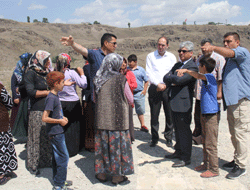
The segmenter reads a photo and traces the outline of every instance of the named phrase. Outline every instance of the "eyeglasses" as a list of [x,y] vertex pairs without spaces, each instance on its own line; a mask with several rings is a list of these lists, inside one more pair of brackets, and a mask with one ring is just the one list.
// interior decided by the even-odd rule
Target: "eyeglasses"
[[182,53],[190,52],[193,50],[178,50],[178,53],[184,52]]
[[224,40],[223,43],[231,43],[233,41],[231,40]]
[[114,45],[117,45],[117,42],[108,42],[111,43]]

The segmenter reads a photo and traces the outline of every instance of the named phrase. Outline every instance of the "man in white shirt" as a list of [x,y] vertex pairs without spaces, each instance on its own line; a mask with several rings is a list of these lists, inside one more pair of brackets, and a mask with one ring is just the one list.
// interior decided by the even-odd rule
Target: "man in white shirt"
[[171,147],[172,145],[173,124],[172,123],[171,110],[169,106],[169,99],[168,101],[169,96],[168,94],[169,90],[166,86],[163,80],[164,75],[169,72],[177,61],[175,55],[171,53],[166,51],[169,46],[169,40],[165,37],[159,37],[157,44],[157,50],[148,54],[146,61],[146,72],[150,82],[150,86],[148,91],[149,95],[149,101],[151,117],[151,128],[152,140],[150,144],[151,147],[155,147],[158,142],[159,138],[158,129],[159,131],[159,116],[161,107],[161,103],[163,103],[163,107],[165,115],[165,125],[164,138],[165,136],[167,146]]

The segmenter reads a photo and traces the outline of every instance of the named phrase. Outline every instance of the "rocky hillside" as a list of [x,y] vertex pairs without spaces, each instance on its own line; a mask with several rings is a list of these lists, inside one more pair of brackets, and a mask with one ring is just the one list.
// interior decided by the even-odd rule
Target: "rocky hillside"
[[120,28],[104,25],[71,24],[32,23],[23,23],[5,19],[0,19],[0,50],[1,58],[0,62],[1,68],[13,68],[18,60],[19,55],[25,52],[29,52],[33,53],[37,50],[42,49],[50,52],[53,57],[62,52],[69,53],[75,60],[75,65],[83,65],[83,61],[81,56],[77,54],[69,47],[62,46],[59,40],[62,36],[67,36],[72,35],[77,43],[79,43],[88,48],[96,48],[100,47],[100,39],[104,32],[114,33],[118,38],[118,46],[116,52],[126,57],[133,53],[137,55],[141,66],[145,66],[146,55],[150,52],[156,50],[156,42],[159,37],[163,35],[167,36],[170,40],[170,46],[169,51],[178,56],[177,51],[180,42],[189,40],[195,43],[195,49],[194,53],[197,54],[200,50],[200,43],[201,39],[208,37],[212,39],[216,45],[222,45],[223,36],[226,32],[235,31],[239,33],[241,37],[241,45],[249,49],[250,49],[250,26],[225,26],[195,25],[189,25],[185,26],[179,25],[169,25],[147,26],[129,29],[127,28]]

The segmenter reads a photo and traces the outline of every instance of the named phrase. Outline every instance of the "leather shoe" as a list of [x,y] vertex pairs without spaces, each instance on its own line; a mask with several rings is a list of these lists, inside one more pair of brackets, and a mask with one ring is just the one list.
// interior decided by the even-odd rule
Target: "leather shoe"
[[151,141],[150,143],[150,147],[155,147],[158,142],[159,141]]
[[190,165],[191,163],[191,161],[190,160],[186,161],[181,160],[181,161],[176,162],[171,166],[174,167],[183,167],[187,165]]
[[180,158],[181,157],[180,153],[179,153],[175,151],[173,154],[165,155],[165,158],[171,159]]
[[167,147],[172,147],[173,143],[172,144],[172,140],[168,139],[167,138],[166,143]]

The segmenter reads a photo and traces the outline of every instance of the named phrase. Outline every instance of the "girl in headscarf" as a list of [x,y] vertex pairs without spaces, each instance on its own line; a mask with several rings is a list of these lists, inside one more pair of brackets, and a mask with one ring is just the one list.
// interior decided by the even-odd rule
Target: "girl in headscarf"
[[[133,89],[134,91],[137,87],[137,85],[136,78],[133,72],[127,69],[127,62],[126,58],[123,57],[123,63],[121,67],[120,72],[121,74],[125,75],[131,91],[133,94]],[[131,142],[133,142],[135,140],[134,133],[133,115],[133,108],[131,107],[129,107],[129,129],[131,138]]]
[[50,58],[49,60],[50,55],[47,51],[39,50],[31,57],[28,65],[29,69],[25,75],[24,78],[25,87],[30,100],[30,109],[28,129],[27,154],[27,167],[29,171],[33,174],[37,175],[40,173],[38,169],[43,167],[47,167],[51,166],[52,152],[51,147],[46,130],[46,124],[42,120],[42,116],[44,109],[45,98],[49,93],[48,86],[46,82],[46,76],[49,72]]
[[76,90],[76,85],[80,87],[81,88],[86,88],[87,86],[87,80],[84,74],[83,69],[79,67],[75,70],[71,69],[70,68],[71,59],[69,55],[65,53],[62,53],[57,56],[55,70],[59,71],[64,73],[65,77],[65,80],[70,79],[71,79],[71,81],[75,82],[75,84],[71,86],[64,86],[63,90],[58,93],[60,101],[61,101],[63,112],[65,117],[67,117],[69,121],[67,125],[65,127],[64,125],[65,137],[66,144],[69,154],[70,158],[71,157],[75,155],[79,152],[80,147],[80,142],[84,142],[85,141],[80,141],[80,138],[84,138],[84,136],[79,136],[84,132],[79,130],[85,130],[80,128],[80,123],[82,116],[82,111],[79,97]]
[[125,175],[134,173],[134,169],[132,151],[129,130],[129,104],[133,106],[133,96],[125,76],[119,73],[123,60],[121,56],[112,52],[105,57],[99,70],[98,70],[94,79],[94,85],[96,108],[96,129],[97,129],[95,137],[95,169],[96,177],[99,181],[103,182],[107,181],[107,174],[111,174],[112,178],[112,183],[115,184],[121,183],[127,181],[128,179]]
[[6,183],[12,178],[10,177],[16,177],[16,175],[13,171],[17,169],[18,165],[17,160],[13,139],[9,125],[9,116],[8,112],[12,107],[13,103],[12,99],[1,82],[0,83],[0,159],[0,185],[4,185]]
[[25,71],[28,65],[28,62],[32,54],[28,53],[25,53],[20,56],[20,59],[17,64],[12,76],[11,80],[11,84],[12,96],[14,101],[14,105],[12,109],[11,115],[10,126],[12,130],[12,134],[16,137],[20,137],[27,136],[28,120],[28,104],[27,93],[24,86],[23,81]]

